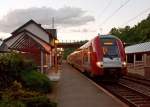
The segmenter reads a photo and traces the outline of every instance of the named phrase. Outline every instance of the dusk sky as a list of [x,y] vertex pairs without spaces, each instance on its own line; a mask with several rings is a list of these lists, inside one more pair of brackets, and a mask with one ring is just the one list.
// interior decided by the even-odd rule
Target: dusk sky
[[31,19],[35,20],[38,23],[40,23],[44,26],[42,27],[51,28],[52,24],[52,17],[54,17],[55,21],[55,28],[57,28],[58,34],[58,39],[61,40],[81,40],[90,39],[97,35],[98,33],[102,34],[106,34],[114,27],[118,28],[119,27],[123,27],[127,25],[132,26],[133,26],[139,22],[147,17],[150,12],[150,0],[0,0],[0,38],[4,39],[10,36],[10,33],[17,28]]

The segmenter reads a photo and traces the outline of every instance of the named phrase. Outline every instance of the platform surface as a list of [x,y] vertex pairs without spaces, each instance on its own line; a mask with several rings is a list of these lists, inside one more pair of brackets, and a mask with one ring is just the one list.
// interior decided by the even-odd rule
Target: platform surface
[[63,63],[62,66],[62,70],[60,79],[58,85],[58,107],[127,107],[124,103],[120,103],[119,101],[108,95],[103,91],[98,88],[94,85],[81,74],[75,69],[66,63]]

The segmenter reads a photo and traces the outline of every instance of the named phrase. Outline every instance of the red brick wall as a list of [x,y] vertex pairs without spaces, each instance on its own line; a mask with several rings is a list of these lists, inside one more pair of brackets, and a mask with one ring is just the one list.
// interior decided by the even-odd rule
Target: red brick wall
[[36,66],[40,66],[40,62],[41,64],[40,59],[41,61],[40,53],[22,53],[23,56],[27,59],[31,60],[36,64],[38,65]]

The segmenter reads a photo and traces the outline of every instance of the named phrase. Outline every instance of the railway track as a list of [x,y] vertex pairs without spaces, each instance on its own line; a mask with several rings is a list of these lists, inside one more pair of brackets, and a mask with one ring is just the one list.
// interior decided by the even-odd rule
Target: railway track
[[135,82],[137,83],[137,81],[140,85],[141,84],[145,85],[150,86],[150,80],[143,78],[145,77],[139,76],[140,77],[136,76],[126,75],[128,76],[125,76],[121,79],[123,79]]
[[100,85],[104,88],[110,92],[114,95],[116,96],[124,102],[128,104],[131,107],[150,107],[150,80],[147,80],[143,78],[141,78],[130,76],[126,76],[122,78],[118,83],[114,84],[101,84],[97,83]]
[[98,85],[99,85],[122,101],[129,105],[129,107],[150,107],[150,80],[142,78],[143,77],[131,76],[124,76],[124,77],[120,79],[118,83],[112,83],[114,84],[108,83],[103,83],[98,80],[88,77],[90,76],[86,74],[83,74],[87,77],[93,81]]
[[124,77],[117,83],[109,84],[111,83],[100,83],[99,81],[95,81],[94,79],[94,81],[108,91],[120,99],[131,107],[150,107],[150,81],[143,78],[131,77],[126,76]]
[[113,85],[104,85],[102,86],[114,95],[116,96],[124,102],[126,103],[131,107],[150,107],[150,97],[138,92],[139,91],[136,91],[132,89],[121,84],[117,84]]

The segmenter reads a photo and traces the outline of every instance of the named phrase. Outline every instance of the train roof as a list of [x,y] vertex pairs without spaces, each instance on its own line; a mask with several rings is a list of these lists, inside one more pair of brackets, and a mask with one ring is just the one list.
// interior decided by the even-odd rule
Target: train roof
[[[100,39],[104,38],[115,39],[119,39],[119,38],[113,35],[107,34],[109,35],[99,35]],[[93,40],[93,39],[89,41],[79,48],[76,50],[80,50],[81,49],[89,46]],[[95,38],[98,37],[97,35]]]
[[119,38],[113,35],[99,35],[100,38],[112,38],[119,39]]

